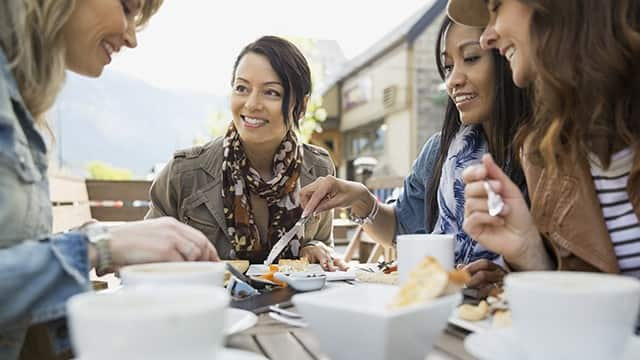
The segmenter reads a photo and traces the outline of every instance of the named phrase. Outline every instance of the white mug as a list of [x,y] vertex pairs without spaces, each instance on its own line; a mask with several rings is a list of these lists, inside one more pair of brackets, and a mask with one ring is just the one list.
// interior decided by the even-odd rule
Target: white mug
[[229,298],[224,289],[210,286],[138,287],[126,288],[118,292],[106,294],[89,292],[72,297],[67,304],[72,344],[77,359],[97,360],[118,359],[124,360],[143,359],[173,360],[178,359],[210,360],[214,359],[223,342],[224,312],[229,302]]
[[620,359],[625,350],[625,345],[632,335],[640,304],[640,281],[630,277],[609,274],[553,271],[555,272],[533,272],[511,273],[505,279],[505,288],[512,312],[514,331],[529,358],[550,360],[571,359],[591,360],[602,359]]
[[454,266],[454,234],[410,234],[408,235],[397,235],[397,242],[399,283],[403,284],[411,270],[427,256],[431,256],[437,259],[446,270],[452,270]]
[[142,285],[157,285],[161,286],[172,285],[196,285],[215,286],[222,287],[224,282],[225,262],[193,262],[170,262],[141,264],[126,266],[120,269],[119,274],[122,280],[123,286]]

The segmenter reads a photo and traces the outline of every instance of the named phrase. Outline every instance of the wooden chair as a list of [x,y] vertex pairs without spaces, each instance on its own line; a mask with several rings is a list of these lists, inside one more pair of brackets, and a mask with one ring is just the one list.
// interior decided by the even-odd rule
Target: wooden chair
[[149,190],[151,185],[151,181],[137,180],[117,181],[99,180],[94,180],[86,179],[86,186],[91,206],[91,215],[95,220],[111,222],[142,220],[148,210],[149,198]]
[[78,227],[92,219],[87,189],[84,179],[69,176],[53,174],[49,176],[50,198],[52,205],[53,225],[52,223],[53,232],[55,233]]

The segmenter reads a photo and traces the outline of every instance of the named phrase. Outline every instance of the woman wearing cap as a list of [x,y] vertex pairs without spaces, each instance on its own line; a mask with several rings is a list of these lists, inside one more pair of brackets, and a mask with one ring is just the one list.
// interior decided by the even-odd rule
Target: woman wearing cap
[[462,229],[464,203],[462,171],[466,166],[479,161],[482,154],[488,151],[496,156],[501,167],[515,179],[520,179],[520,188],[525,189],[524,179],[514,152],[510,148],[507,139],[511,138],[521,119],[528,109],[526,96],[514,86],[506,63],[496,51],[487,51],[480,48],[479,39],[482,29],[456,25],[445,19],[440,29],[435,55],[440,74],[446,85],[448,100],[442,131],[428,139],[405,182],[404,189],[396,203],[390,205],[378,204],[375,197],[363,184],[329,177],[319,179],[302,190],[302,199],[307,211],[322,211],[336,207],[351,207],[352,216],[364,224],[365,231],[381,244],[392,247],[396,234],[427,233],[448,233],[456,235],[455,262],[466,266],[473,276],[468,286],[482,291],[476,292],[478,297],[486,296],[492,284],[500,282],[505,272],[494,262],[499,262],[499,257],[476,243]]
[[[292,43],[279,37],[265,36],[246,46],[236,58],[232,76],[231,109],[233,120],[225,136],[215,139],[204,145],[177,152],[153,183],[151,190],[151,208],[146,217],[171,216],[201,230],[215,246],[222,259],[245,259],[253,263],[262,263],[274,245],[298,220],[302,213],[299,198],[300,187],[313,181],[320,176],[332,175],[336,170],[326,150],[301,142],[296,132],[303,117],[312,88],[310,69],[304,56]],[[325,269],[346,268],[342,260],[333,256],[332,213],[326,213],[307,222],[303,231],[297,233],[279,258],[307,257],[311,263],[320,263]]]
[[[75,231],[51,235],[51,212],[47,175],[47,151],[41,131],[46,129],[44,114],[54,102],[64,79],[65,68],[86,76],[97,77],[121,47],[136,47],[136,32],[158,9],[163,0],[5,0],[0,3],[0,305],[0,359],[16,359],[20,352],[27,328],[33,324],[46,324],[55,350],[65,350],[68,346],[67,331],[63,328],[66,301],[70,296],[90,289],[89,269],[95,267],[100,271],[115,270],[120,266],[132,263],[177,260],[218,260],[215,250],[201,233],[170,218],[131,223],[108,230],[98,224],[85,231]],[[88,240],[100,239],[96,245]]]
[[[449,6],[450,17],[464,23],[483,22],[490,14],[490,22],[483,35],[483,46],[497,49],[510,61],[515,84],[534,88],[536,104],[533,117],[521,130],[517,142],[522,149],[523,161],[531,202],[530,213],[520,191],[489,157],[483,158],[483,165],[465,170],[466,189],[465,228],[472,237],[502,256],[515,269],[555,269],[608,272],[640,277],[640,135],[640,59],[640,3],[630,0],[607,1],[595,0],[505,0],[488,2],[488,11],[477,8],[475,13],[466,11],[462,3],[480,3],[484,1],[452,1]],[[485,178],[490,179],[491,186],[501,194],[506,204],[501,214],[495,218],[487,214],[487,197],[483,183]]]

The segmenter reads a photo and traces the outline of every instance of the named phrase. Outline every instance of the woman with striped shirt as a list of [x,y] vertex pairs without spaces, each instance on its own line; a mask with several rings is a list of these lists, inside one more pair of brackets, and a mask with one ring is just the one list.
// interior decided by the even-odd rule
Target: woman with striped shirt
[[[483,48],[497,48],[510,63],[516,85],[535,89],[535,113],[516,139],[522,150],[523,165],[531,201],[531,212],[527,207],[520,191],[487,155],[482,164],[465,170],[465,230],[482,245],[503,255],[506,262],[514,269],[527,270],[552,269],[594,271],[640,276],[640,113],[640,3],[632,0],[605,1],[597,0],[490,0],[486,9],[484,0],[449,0],[449,14],[457,22],[480,26],[488,24],[482,38]],[[487,214],[486,180],[504,199],[505,205],[498,217]]]

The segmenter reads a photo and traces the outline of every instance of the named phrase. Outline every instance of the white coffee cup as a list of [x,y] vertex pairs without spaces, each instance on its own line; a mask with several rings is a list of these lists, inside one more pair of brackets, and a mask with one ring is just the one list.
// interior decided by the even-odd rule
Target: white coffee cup
[[431,256],[437,259],[444,268],[448,270],[452,270],[454,265],[454,235],[450,234],[409,234],[407,235],[397,235],[397,242],[398,262],[399,280],[400,284],[403,284],[411,270],[427,256]]
[[124,286],[141,285],[205,285],[222,287],[224,282],[225,264],[222,262],[167,262],[165,263],[153,263],[133,265],[127,266],[120,269],[119,273]]
[[634,278],[606,273],[557,272],[532,272],[512,273],[505,278],[506,291],[512,312],[514,331],[529,359],[575,359],[588,360],[621,358],[627,342],[632,334],[640,306],[640,281]]
[[81,360],[96,360],[119,359],[123,360],[144,359],[173,360],[178,359],[213,360],[223,341],[224,312],[229,302],[229,298],[224,289],[211,286],[182,286],[126,288],[118,292],[106,294],[96,293],[85,293],[72,297],[67,304],[72,344],[76,357]]

